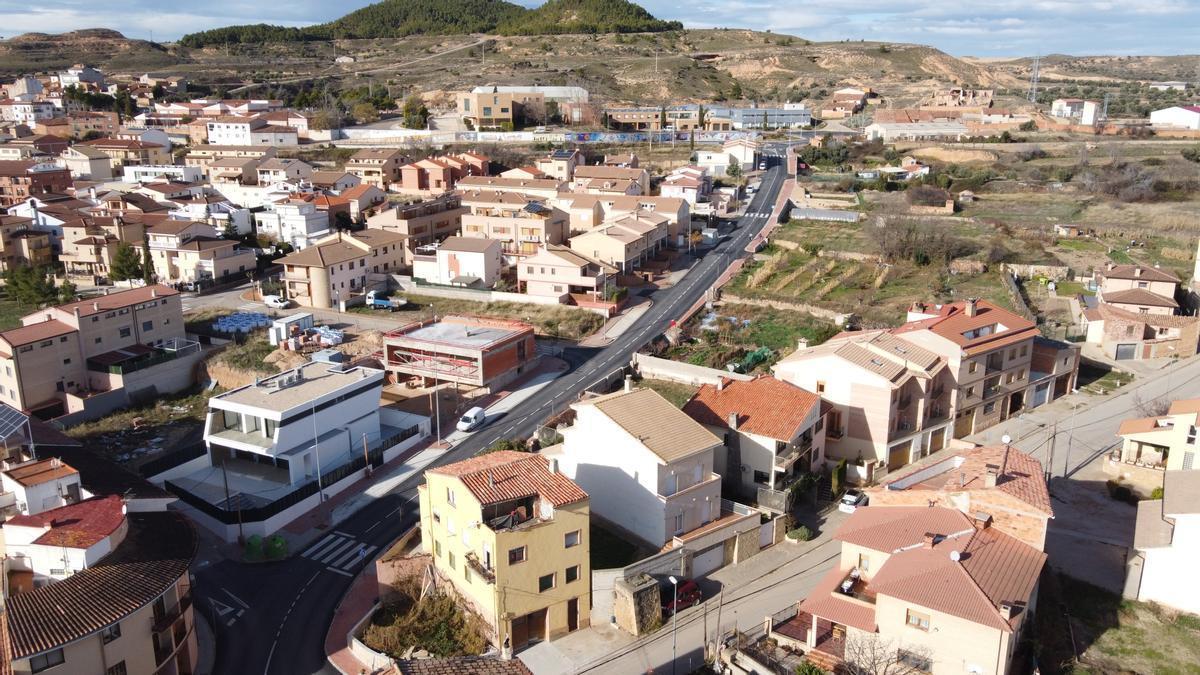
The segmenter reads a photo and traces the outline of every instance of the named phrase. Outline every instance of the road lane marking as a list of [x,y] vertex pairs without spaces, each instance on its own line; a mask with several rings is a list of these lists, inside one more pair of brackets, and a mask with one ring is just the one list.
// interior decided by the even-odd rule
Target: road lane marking
[[341,555],[346,550],[355,545],[354,540],[350,540],[344,542],[327,554],[318,559],[314,558],[319,562],[323,564],[328,564],[333,559]]
[[348,577],[354,577],[354,574],[332,567],[327,567],[326,570]]

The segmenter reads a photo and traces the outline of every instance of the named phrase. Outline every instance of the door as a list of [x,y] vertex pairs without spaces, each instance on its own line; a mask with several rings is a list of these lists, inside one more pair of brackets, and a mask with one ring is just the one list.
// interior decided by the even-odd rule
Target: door
[[964,412],[956,417],[954,428],[954,438],[962,438],[971,434],[973,430],[973,423],[974,409]]
[[541,609],[527,615],[528,619],[528,642],[538,642],[547,639],[547,609]]
[[578,598],[572,598],[568,600],[567,609],[567,614],[568,632],[572,632],[578,629],[578,615],[579,607]]
[[774,535],[775,521],[770,521],[760,526],[759,541],[760,549],[773,545],[774,541]]
[[930,452],[936,452],[944,448],[945,442],[945,437],[946,427],[935,429],[931,434],[930,439]]
[[1036,386],[1034,390],[1030,407],[1037,407],[1047,402],[1049,393],[1050,383],[1048,382]]
[[702,552],[696,554],[693,559],[693,576],[698,577],[703,577],[721,568],[724,563],[724,543],[720,543]]
[[702,524],[710,522],[712,520],[711,513],[711,502],[706,501],[701,504],[701,522]]
[[1115,355],[1116,360],[1131,360],[1135,358],[1136,354],[1136,344],[1117,344]]
[[895,446],[889,450],[888,463],[888,470],[889,472],[899,468],[909,463],[910,443],[906,442]]
[[524,647],[529,641],[528,616],[522,616],[512,620],[511,625],[511,644],[514,652]]

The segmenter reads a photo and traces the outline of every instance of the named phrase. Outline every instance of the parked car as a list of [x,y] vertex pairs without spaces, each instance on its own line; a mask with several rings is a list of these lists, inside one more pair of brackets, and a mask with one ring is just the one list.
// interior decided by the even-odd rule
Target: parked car
[[853,513],[857,507],[867,505],[869,500],[866,494],[859,490],[855,489],[849,489],[843,495],[839,502],[838,507],[839,511],[846,513]]
[[758,164],[758,170],[761,171],[765,171],[767,168],[767,164],[764,160]]
[[465,412],[456,425],[457,430],[467,432],[477,428],[482,425],[486,417],[484,409],[480,407],[474,407]]
[[679,582],[677,590],[668,585],[662,589],[662,608],[664,616],[669,616],[678,610],[696,606],[701,603],[702,597],[701,590],[693,580],[683,580]]
[[266,306],[276,309],[285,309],[290,307],[291,301],[278,295],[267,295],[263,297],[263,301]]

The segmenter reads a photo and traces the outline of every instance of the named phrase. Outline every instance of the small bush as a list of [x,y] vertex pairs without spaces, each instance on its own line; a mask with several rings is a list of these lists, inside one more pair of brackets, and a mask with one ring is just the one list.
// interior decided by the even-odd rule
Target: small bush
[[825,675],[826,672],[818,666],[808,661],[805,661],[796,667],[796,675]]
[[787,532],[787,538],[798,541],[810,541],[813,537],[813,532],[808,527],[801,525]]
[[1130,487],[1116,480],[1108,480],[1106,483],[1106,488],[1110,497],[1115,500],[1120,501],[1136,506],[1139,500],[1137,496]]
[[1163,487],[1156,487],[1151,491],[1150,499],[1155,500],[1163,499],[1164,495],[1164,491]]

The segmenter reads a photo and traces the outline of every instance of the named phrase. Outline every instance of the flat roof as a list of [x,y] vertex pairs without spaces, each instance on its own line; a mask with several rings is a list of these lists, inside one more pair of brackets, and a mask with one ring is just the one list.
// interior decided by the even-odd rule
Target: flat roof
[[439,321],[415,329],[404,334],[406,338],[457,345],[463,347],[482,349],[494,343],[519,334],[522,330],[497,326]]
[[344,370],[342,365],[319,362],[310,362],[298,367],[214,397],[210,400],[233,403],[278,412],[284,412],[311,402],[333,392],[364,382],[373,376],[380,376],[375,380],[382,387],[382,370],[359,366]]

